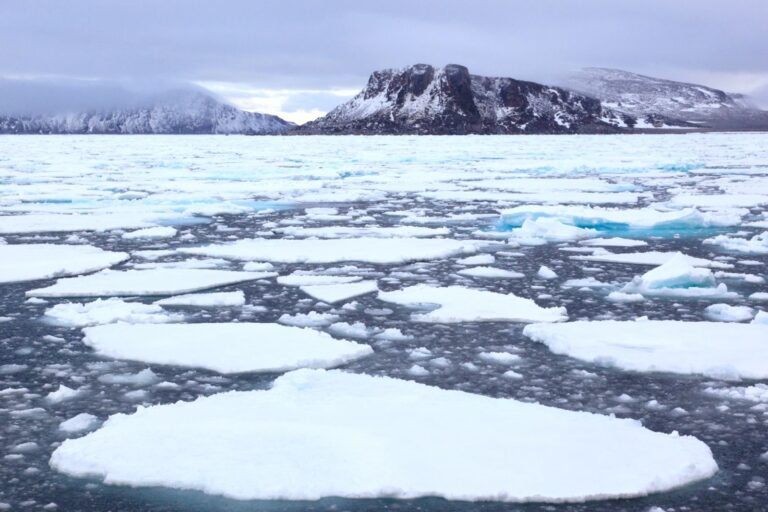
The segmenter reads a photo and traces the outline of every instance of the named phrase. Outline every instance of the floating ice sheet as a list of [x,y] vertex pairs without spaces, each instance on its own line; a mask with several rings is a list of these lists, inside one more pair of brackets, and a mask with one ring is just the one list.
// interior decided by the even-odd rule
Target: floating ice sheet
[[538,322],[557,322],[567,320],[567,313],[565,307],[542,308],[530,299],[519,297],[513,294],[504,294],[483,290],[478,290],[459,286],[437,287],[421,284],[398,290],[387,292],[379,291],[378,298],[384,301],[413,306],[435,305],[439,307],[429,312],[413,314],[412,319],[416,321],[445,323],[487,321]]
[[148,269],[150,270],[104,271],[91,275],[57,280],[55,284],[48,287],[28,291],[27,295],[33,297],[76,297],[169,295],[187,293],[278,275],[270,272],[243,272],[202,269]]
[[139,361],[150,363],[204,368],[223,373],[262,372],[280,372],[300,368],[327,368],[340,365],[369,355],[373,352],[369,346],[334,338],[327,334],[310,329],[265,323],[198,323],[194,324],[114,324],[92,327],[84,329],[84,342],[102,356]]
[[161,486],[196,490],[237,499],[313,500],[331,496],[351,498],[411,498],[435,496],[458,500],[527,501],[560,502],[638,496],[667,490],[709,477],[718,470],[709,448],[696,438],[652,432],[635,421],[453,391],[395,379],[331,371],[301,370],[278,377],[270,390],[225,393],[188,402],[142,408],[132,415],[117,414],[109,418],[101,429],[82,438],[64,441],[49,460],[53,468],[74,476],[102,478],[106,483],[136,486]]
[[82,327],[90,325],[106,324],[118,321],[132,323],[163,323],[183,320],[182,316],[168,313],[158,305],[149,305],[136,302],[126,302],[116,297],[104,300],[100,299],[87,303],[67,303],[57,304],[46,311],[44,317],[55,324],[71,327]]
[[613,366],[626,370],[645,372],[668,372],[682,374],[702,374],[713,378],[732,379],[746,378],[753,379],[768,379],[768,325],[709,322],[658,321],[579,321],[561,324],[535,324],[524,327],[523,334],[536,341],[546,344],[554,353],[567,355],[585,361]]
[[170,297],[156,301],[155,304],[165,306],[181,306],[204,307],[232,307],[243,306],[245,303],[245,293],[241,290],[227,292],[219,292],[187,294]]
[[129,258],[128,254],[121,252],[111,252],[87,245],[27,244],[4,245],[0,243],[0,283],[7,282],[16,282],[74,275],[97,271],[125,261]]
[[254,260],[289,263],[314,263],[318,264],[348,261],[357,261],[381,264],[393,264],[411,261],[447,258],[451,256],[476,252],[488,242],[445,239],[400,238],[394,239],[366,238],[320,240],[314,239],[293,240],[287,239],[254,239],[240,240],[232,243],[180,249],[182,253],[228,258],[239,260]]
[[362,295],[374,292],[378,290],[377,282],[373,280],[350,283],[338,284],[318,285],[302,286],[300,290],[310,296],[318,300],[331,304],[347,300]]

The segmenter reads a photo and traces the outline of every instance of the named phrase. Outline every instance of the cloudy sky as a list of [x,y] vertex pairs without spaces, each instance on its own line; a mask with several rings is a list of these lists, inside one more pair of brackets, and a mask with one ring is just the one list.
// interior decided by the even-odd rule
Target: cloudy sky
[[244,109],[273,113],[299,123],[320,115],[361,89],[372,70],[421,62],[439,65],[458,63],[468,66],[473,73],[555,82],[568,72],[586,66],[614,67],[667,78],[695,81],[730,91],[752,94],[762,106],[768,106],[768,0],[385,0],[376,2],[336,0],[311,1],[287,0],[0,0],[0,79],[46,83],[128,83],[144,88],[189,82],[207,87]]

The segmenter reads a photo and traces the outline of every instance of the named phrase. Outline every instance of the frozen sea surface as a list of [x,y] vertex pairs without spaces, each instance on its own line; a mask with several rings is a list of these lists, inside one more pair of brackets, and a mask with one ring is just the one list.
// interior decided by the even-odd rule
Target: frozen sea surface
[[[315,501],[237,501],[192,491],[107,485],[93,478],[75,478],[49,468],[49,458],[64,439],[84,435],[115,413],[132,413],[138,405],[169,404],[227,392],[269,389],[280,373],[223,374],[203,369],[101,358],[85,343],[79,326],[52,323],[44,314],[58,304],[87,303],[98,298],[30,297],[27,292],[52,286],[56,279],[0,283],[0,509],[117,510],[365,510],[646,511],[656,506],[666,511],[757,511],[768,503],[768,404],[743,390],[764,388],[768,380],[746,379],[738,382],[709,376],[624,370],[607,360],[584,360],[557,353],[522,334],[525,324],[506,321],[418,322],[413,319],[437,310],[438,304],[384,302],[376,294],[343,290],[363,282],[385,293],[417,286],[468,288],[525,298],[542,308],[565,308],[568,322],[652,320],[698,322],[713,321],[706,308],[721,302],[758,315],[767,308],[765,233],[768,226],[768,134],[533,137],[308,137],[298,138],[206,137],[0,137],[0,243],[82,246],[131,255],[111,270],[174,269],[264,272],[264,277],[212,288],[211,292],[242,292],[245,302],[198,301],[194,306],[169,301],[162,307],[186,323],[276,322],[285,314],[297,321],[324,318],[315,328],[374,348],[372,355],[340,366],[346,371],[414,381],[446,389],[638,420],[651,431],[694,436],[708,445],[720,470],[711,478],[670,491],[637,498],[562,504],[472,502],[425,498],[403,500],[325,498]],[[665,286],[683,290],[724,285],[729,295],[705,299],[693,292],[613,301],[634,277],[645,275],[677,252],[688,255],[691,268],[710,269],[706,280],[666,280]],[[233,247],[239,240],[298,239],[285,247],[307,249],[309,253],[278,258],[279,242],[242,258],[225,250],[189,251],[199,247]],[[123,300],[145,304],[188,291],[189,286],[166,286],[154,278],[147,289]],[[62,251],[54,271],[78,272],[77,251]],[[705,341],[727,352],[731,343],[726,322]],[[636,246],[589,244],[586,239],[621,237],[647,242]],[[158,226],[175,227],[174,237],[122,235]],[[348,240],[363,239],[376,254],[357,260],[333,249],[351,247],[357,256],[366,249]],[[304,287],[279,283],[270,273],[313,284]],[[519,236],[510,233],[525,223],[550,218]],[[465,270],[480,265],[507,272],[474,274]],[[447,439],[443,454],[463,453]],[[650,255],[617,258],[606,253],[646,253]],[[623,359],[642,346],[621,346]],[[547,279],[538,273],[544,265],[557,276]],[[346,242],[311,244],[312,237]],[[460,241],[460,251],[438,239]]]

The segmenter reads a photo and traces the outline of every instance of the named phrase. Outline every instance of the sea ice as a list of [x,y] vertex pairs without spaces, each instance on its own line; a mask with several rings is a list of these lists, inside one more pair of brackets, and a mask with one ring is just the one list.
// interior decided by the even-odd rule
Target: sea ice
[[464,269],[458,271],[457,274],[464,276],[486,278],[498,278],[502,279],[519,278],[525,277],[523,273],[493,267],[483,266],[477,266]]
[[313,330],[268,323],[197,323],[193,324],[111,324],[84,329],[84,342],[102,356],[152,363],[204,368],[223,373],[264,372],[280,372],[298,368],[326,368],[340,365],[371,354],[372,350],[369,346],[334,338],[325,333]]
[[704,311],[705,316],[711,320],[726,322],[741,322],[751,320],[755,314],[751,307],[743,306],[734,306],[723,303],[709,305]]
[[183,320],[183,316],[170,314],[157,305],[150,305],[134,302],[126,302],[117,298],[110,298],[105,300],[100,299],[87,303],[67,303],[57,304],[44,313],[45,318],[59,325],[70,327],[82,327],[91,325],[104,324],[120,321],[131,323],[162,323]]
[[257,260],[288,263],[313,263],[318,264],[348,261],[356,261],[380,264],[393,264],[412,261],[438,259],[475,252],[489,243],[478,241],[443,239],[401,238],[387,239],[363,237],[347,239],[244,239],[232,243],[180,249],[183,253],[227,258],[239,260]]
[[582,321],[559,324],[535,324],[524,327],[523,334],[536,341],[546,344],[553,353],[566,355],[589,362],[617,367],[626,370],[645,372],[668,372],[682,374],[702,374],[713,378],[730,379],[768,379],[768,325],[725,323],[717,322],[647,321]]
[[520,227],[515,228],[508,232],[509,239],[521,245],[542,245],[548,242],[560,242],[577,240],[594,237],[599,233],[595,230],[591,229],[587,229],[566,224],[554,218],[543,217],[532,219],[525,219]]
[[171,238],[177,235],[177,231],[175,228],[168,226],[158,226],[156,227],[146,228],[124,233],[121,238],[133,240],[134,239],[140,239],[153,240]]
[[97,271],[117,264],[129,259],[129,254],[122,252],[111,252],[87,245],[27,244],[0,244],[0,283],[25,281],[75,275]]
[[[634,253],[611,253],[606,251],[588,255],[580,255],[570,256],[571,259],[585,261],[646,265],[662,265],[673,258],[679,258],[679,252],[668,252],[650,251]],[[720,269],[728,269],[733,268],[732,264],[684,255],[690,265],[697,267],[702,267]]]
[[259,279],[276,276],[276,273],[266,272],[244,272],[203,269],[149,269],[145,270],[111,271],[107,270],[91,275],[57,280],[55,284],[45,288],[34,289],[26,292],[27,296],[36,297],[85,297],[118,296],[169,295],[187,293]]
[[374,292],[378,290],[378,286],[376,281],[371,280],[351,283],[301,286],[299,290],[316,299],[329,304],[345,301],[352,298]]
[[711,270],[707,268],[699,268],[692,265],[690,257],[678,252],[664,263],[640,276],[636,276],[633,280],[622,288],[622,292],[632,294],[640,294],[647,296],[697,298],[732,298],[738,295],[728,291],[726,285],[722,283],[718,285]]
[[156,301],[153,303],[162,306],[181,306],[204,307],[236,307],[245,305],[245,293],[241,290],[235,290],[237,291],[187,294],[170,297]]
[[652,432],[636,421],[436,388],[408,381],[335,371],[299,370],[279,377],[269,390],[223,393],[189,402],[138,408],[136,413],[112,415],[99,430],[78,439],[64,441],[52,454],[49,464],[57,470],[74,476],[99,478],[110,484],[190,489],[237,499],[317,500],[324,497],[365,498],[395,498],[440,497],[453,500],[568,502],[638,496],[668,490],[710,477],[719,469],[708,446],[693,437]]
[[567,320],[567,313],[565,307],[542,308],[530,299],[519,297],[513,294],[503,294],[489,291],[472,289],[460,286],[436,287],[420,284],[403,289],[387,292],[380,291],[377,297],[381,300],[410,306],[433,305],[439,306],[430,312],[411,315],[414,321],[448,323],[486,321],[540,322],[557,322]]
[[720,235],[703,240],[703,244],[716,245],[727,251],[748,254],[768,254],[768,230],[753,236],[749,239],[745,238],[734,237],[729,235]]
[[324,226],[322,227],[290,227],[277,229],[281,234],[302,238],[314,237],[326,239],[341,238],[358,238],[362,237],[379,238],[417,238],[450,235],[450,230],[444,227],[436,228],[413,226],[382,227],[376,226],[361,227],[351,226]]
[[63,432],[68,433],[77,433],[93,429],[99,422],[97,417],[88,413],[81,413],[60,423],[58,428]]

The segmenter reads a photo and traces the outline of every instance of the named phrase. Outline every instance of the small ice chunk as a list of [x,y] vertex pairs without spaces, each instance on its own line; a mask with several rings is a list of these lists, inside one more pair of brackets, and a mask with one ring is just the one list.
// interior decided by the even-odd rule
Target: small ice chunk
[[159,300],[153,304],[164,306],[182,306],[205,307],[236,307],[245,305],[245,296],[243,290],[235,290],[237,291],[188,294],[175,296]]
[[520,278],[525,277],[523,273],[493,267],[483,266],[464,268],[456,273],[463,276],[486,278],[511,279],[509,278]]
[[80,390],[73,389],[68,387],[64,385],[60,385],[56,391],[51,392],[46,396],[46,400],[48,403],[55,404],[75,398],[81,394]]
[[152,240],[172,238],[177,235],[177,229],[169,226],[158,226],[156,227],[146,228],[124,233],[121,238],[130,240],[139,239],[145,239]]
[[182,316],[168,313],[158,305],[150,305],[134,302],[126,302],[117,298],[100,299],[87,303],[68,303],[58,304],[45,311],[45,318],[58,325],[70,327],[81,327],[93,325],[110,323],[120,321],[131,323],[162,323],[182,320]]
[[478,357],[482,360],[486,362],[503,365],[507,365],[516,363],[520,361],[521,357],[518,355],[507,352],[481,352]]
[[750,308],[746,306],[733,306],[723,303],[719,303],[717,304],[713,304],[705,308],[704,312],[705,316],[711,320],[726,322],[741,322],[751,320],[754,315],[754,311]]
[[554,279],[558,277],[557,273],[548,267],[543,265],[539,269],[537,273],[538,277],[548,280]]
[[313,311],[305,314],[299,313],[293,315],[283,314],[278,320],[279,323],[292,326],[301,327],[323,327],[337,321],[340,318],[336,315],[328,313],[320,313]]
[[60,423],[58,428],[63,432],[68,433],[76,433],[91,430],[100,422],[97,417],[88,413],[81,413],[73,417]]
[[310,296],[318,300],[331,304],[348,300],[352,298],[374,292],[378,290],[378,286],[375,280],[343,284],[332,284],[309,286],[301,286],[300,290]]
[[484,253],[463,258],[457,260],[457,263],[463,265],[490,265],[496,262],[496,258],[492,254]]

